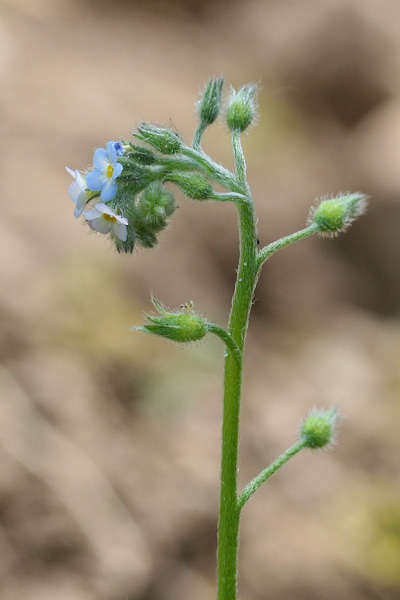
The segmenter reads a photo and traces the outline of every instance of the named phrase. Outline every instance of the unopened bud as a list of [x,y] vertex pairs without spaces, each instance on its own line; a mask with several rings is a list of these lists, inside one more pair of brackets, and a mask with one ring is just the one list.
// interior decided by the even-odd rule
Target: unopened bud
[[142,123],[138,128],[135,136],[139,139],[147,143],[163,154],[175,154],[181,150],[182,146],[182,142],[178,135],[169,129],[160,127],[147,123]]
[[205,200],[209,198],[213,195],[213,189],[210,183],[203,177],[197,174],[185,173],[172,173],[167,176],[166,180],[176,184],[188,198],[199,200]]
[[208,322],[196,313],[191,310],[191,303],[188,309],[185,304],[179,312],[167,312],[158,301],[153,298],[152,302],[160,315],[154,316],[148,315],[147,319],[151,322],[135,329],[136,330],[160,336],[176,342],[184,343],[197,341],[203,338],[208,332]]
[[334,237],[343,232],[360,216],[365,213],[367,205],[367,196],[358,192],[356,193],[350,193],[327,199],[323,199],[315,206],[311,208],[308,219],[308,225],[315,224],[318,228],[319,233],[323,236],[328,237]]
[[254,85],[245,85],[237,92],[233,89],[232,89],[226,114],[226,118],[227,124],[231,131],[237,131],[242,132],[247,129],[254,119],[256,112],[255,95],[258,88]]
[[338,419],[337,409],[335,408],[328,411],[326,411],[319,409],[313,409],[309,415],[305,419],[300,428],[300,438],[304,441],[305,447],[313,449],[318,449],[331,444],[335,441],[335,429]]
[[223,78],[218,78],[209,80],[203,94],[200,98],[197,104],[199,119],[204,125],[209,125],[213,123],[218,116],[220,110],[221,104],[223,82],[224,82]]
[[136,213],[135,217],[137,222],[142,222],[149,228],[157,232],[163,229],[167,226],[167,217],[171,216],[177,207],[173,193],[169,191],[160,183],[156,181],[147,186],[140,196],[137,202]]

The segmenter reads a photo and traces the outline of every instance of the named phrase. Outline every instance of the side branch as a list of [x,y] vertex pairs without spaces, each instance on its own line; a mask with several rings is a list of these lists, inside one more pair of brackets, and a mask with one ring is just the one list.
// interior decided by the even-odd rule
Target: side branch
[[242,353],[241,351],[233,339],[231,335],[222,328],[216,324],[208,323],[207,326],[208,331],[215,334],[217,336],[223,341],[226,347],[237,360],[242,360]]
[[227,169],[213,161],[210,157],[201,150],[196,150],[186,146],[182,149],[181,154],[195,162],[202,173],[206,175],[216,182],[223,186],[225,189],[242,194],[246,192],[246,190],[243,186],[239,184],[235,176]]
[[281,249],[294,243],[318,233],[319,229],[317,225],[313,223],[313,224],[295,233],[280,239],[266,246],[259,251],[257,259],[258,265],[260,267],[275,253]]
[[246,503],[267,480],[278,471],[278,470],[307,445],[304,439],[301,439],[285,452],[281,455],[246,486],[238,498],[238,502],[239,510],[241,510]]
[[247,197],[242,194],[233,192],[228,192],[224,193],[214,192],[210,197],[209,199],[222,202],[237,202],[235,203],[242,202],[246,202],[248,201]]

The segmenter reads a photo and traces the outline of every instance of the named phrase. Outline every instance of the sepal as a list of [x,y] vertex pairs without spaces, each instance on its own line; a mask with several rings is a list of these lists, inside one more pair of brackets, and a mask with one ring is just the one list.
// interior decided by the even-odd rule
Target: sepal
[[304,442],[304,446],[311,449],[318,449],[327,446],[329,446],[335,442],[335,432],[339,416],[336,408],[327,411],[319,409],[313,409],[305,419],[300,428],[300,439]]
[[308,217],[308,225],[315,225],[320,235],[326,237],[335,237],[340,233],[344,232],[358,217],[365,213],[367,206],[367,196],[359,192],[353,193],[341,194],[335,197],[321,199],[317,205],[311,208]]
[[153,298],[152,301],[159,315],[147,315],[148,323],[140,327],[132,329],[160,336],[175,342],[186,343],[201,340],[208,332],[208,322],[191,309],[192,302],[182,306],[181,310],[176,312],[170,312],[165,309],[157,299]]
[[169,155],[178,153],[182,148],[182,141],[176,133],[169,129],[157,126],[147,123],[141,123],[137,129],[137,132],[134,134],[136,138],[148,144],[163,154]]
[[212,78],[209,80],[203,93],[200,97],[197,106],[197,110],[200,123],[204,126],[211,125],[217,118],[220,112],[222,96],[222,89],[224,81],[221,77],[219,78]]
[[235,131],[242,132],[246,130],[253,121],[256,115],[256,104],[255,99],[257,91],[257,85],[247,84],[237,91],[237,92],[232,88],[226,113],[226,121],[228,126],[231,131]]

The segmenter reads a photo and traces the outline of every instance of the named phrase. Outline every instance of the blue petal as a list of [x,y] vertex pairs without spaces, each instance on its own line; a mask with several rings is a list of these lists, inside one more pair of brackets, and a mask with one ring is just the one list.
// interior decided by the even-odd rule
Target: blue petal
[[107,153],[109,158],[109,160],[113,167],[114,167],[117,159],[117,153],[113,141],[111,141],[107,143],[106,148]]
[[102,189],[102,191],[100,197],[103,202],[108,202],[112,199],[113,199],[116,194],[117,190],[117,184],[111,179],[109,179],[105,184]]
[[112,178],[113,180],[117,178],[121,173],[123,169],[123,167],[120,163],[116,163],[114,168]]
[[99,169],[95,169],[95,170],[89,173],[86,178],[86,185],[89,190],[94,191],[101,191],[104,185],[107,178]]
[[93,162],[94,166],[98,169],[103,170],[107,169],[109,162],[108,156],[106,152],[103,148],[98,148],[95,152],[93,158]]

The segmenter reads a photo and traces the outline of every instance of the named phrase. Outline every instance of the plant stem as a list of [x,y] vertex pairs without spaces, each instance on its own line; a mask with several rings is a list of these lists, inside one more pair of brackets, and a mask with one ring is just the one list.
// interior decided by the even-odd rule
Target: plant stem
[[232,143],[235,157],[236,167],[236,176],[241,185],[247,188],[248,186],[246,178],[246,164],[242,148],[240,137],[240,131],[234,130],[232,133]]
[[258,263],[260,267],[265,262],[276,252],[281,249],[291,244],[306,238],[317,233],[318,233],[319,229],[317,225],[313,223],[304,229],[280,239],[266,246],[259,251],[258,256]]
[[282,454],[247,485],[238,498],[239,509],[241,510],[246,503],[255,493],[261,486],[264,483],[294,456],[304,448],[306,447],[306,442],[302,439],[301,439]]
[[240,255],[237,279],[233,298],[228,331],[241,352],[240,360],[228,347],[225,362],[222,443],[220,511],[218,534],[218,600],[235,600],[237,589],[237,559],[240,511],[237,494],[237,474],[240,406],[242,382],[243,350],[253,294],[257,279],[258,268],[257,259],[257,237],[255,212],[253,202],[249,193],[247,202],[238,202],[240,243]]
[[194,135],[192,143],[192,147],[197,151],[201,151],[201,139],[204,132],[208,124],[204,122],[200,122],[194,134]]
[[229,350],[236,357],[237,361],[242,359],[242,353],[239,349],[232,337],[222,328],[217,325],[212,323],[208,323],[207,328],[209,332],[213,333],[221,339]]

